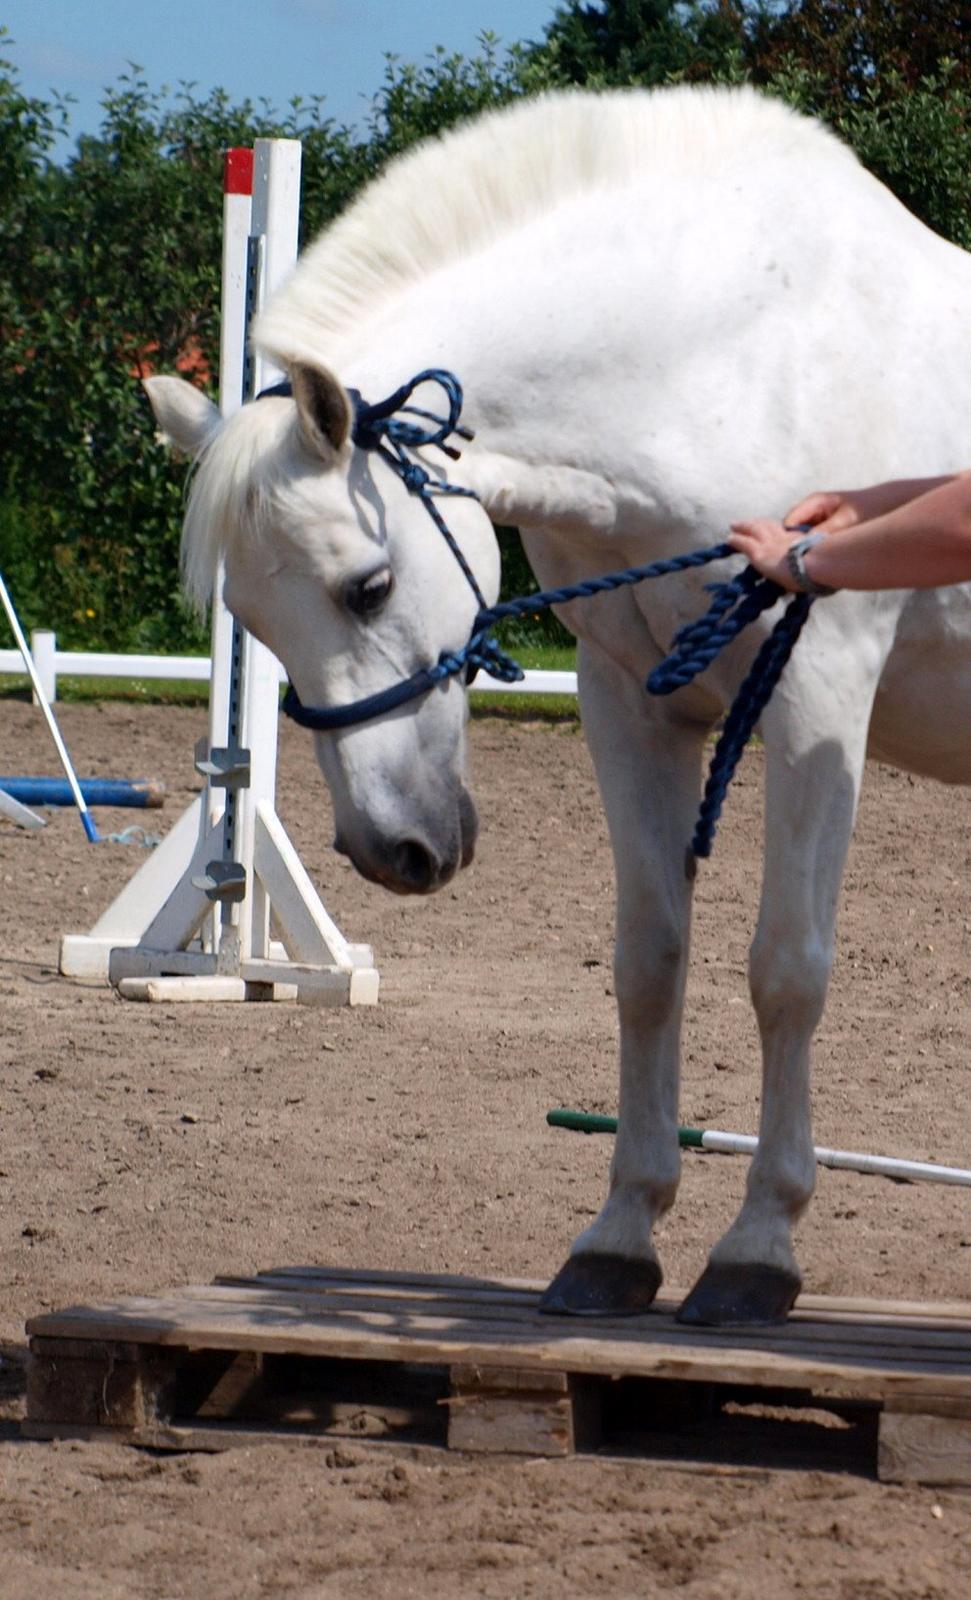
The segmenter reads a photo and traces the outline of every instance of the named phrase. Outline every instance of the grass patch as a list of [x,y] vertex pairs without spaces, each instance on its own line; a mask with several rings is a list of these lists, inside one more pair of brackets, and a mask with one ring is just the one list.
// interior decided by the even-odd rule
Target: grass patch
[[508,651],[520,665],[529,670],[576,671],[576,650],[574,645],[564,646],[553,644],[532,644],[512,648]]
[[[469,696],[472,715],[478,719],[490,716],[501,720],[579,723],[577,698],[570,694],[525,694],[493,692],[478,693],[473,686]],[[573,645],[539,643],[510,648],[509,652],[526,670],[562,671],[571,672],[576,670],[576,651]]]
[[477,720],[492,718],[496,720],[527,723],[537,721],[580,725],[577,699],[572,695],[517,695],[497,693],[477,694],[473,690],[470,695],[470,708],[472,717]]
[[[196,681],[110,677],[73,677],[59,675],[57,681],[57,703],[102,703],[108,701],[162,705],[207,706],[208,702],[208,684]],[[0,699],[30,701],[31,687],[28,677],[4,676],[0,683]]]

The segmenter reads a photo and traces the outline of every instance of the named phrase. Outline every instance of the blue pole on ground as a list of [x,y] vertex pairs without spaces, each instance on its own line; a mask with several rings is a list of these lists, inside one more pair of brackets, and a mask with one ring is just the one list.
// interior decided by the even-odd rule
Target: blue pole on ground
[[[82,796],[88,806],[132,807],[137,808],[162,806],[165,786],[144,779],[130,780],[90,778],[79,778],[78,783]],[[63,778],[24,776],[0,776],[0,788],[24,805],[59,806],[73,805],[75,801],[70,784]]]
[[72,764],[35,666],[30,649],[18,619],[3,577],[0,574],[0,604],[5,612],[31,681],[35,697],[42,710],[63,767],[87,837],[90,842],[99,842],[98,832],[79,787]]

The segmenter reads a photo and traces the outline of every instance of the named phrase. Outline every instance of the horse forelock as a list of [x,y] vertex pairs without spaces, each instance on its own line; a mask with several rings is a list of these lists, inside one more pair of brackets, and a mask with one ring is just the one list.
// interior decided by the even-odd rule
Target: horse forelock
[[286,399],[263,399],[258,406],[245,406],[227,420],[194,464],[183,528],[181,550],[182,579],[186,594],[198,611],[203,612],[211,600],[217,562],[245,540],[261,539],[271,531],[274,491],[291,479],[299,450],[294,404]]
[[429,140],[398,157],[304,253],[294,273],[255,321],[254,341],[279,363],[338,360],[341,342],[353,338],[360,322],[443,264],[466,258],[567,200],[589,191],[628,184],[651,172],[690,173],[724,170],[753,149],[761,159],[773,151],[807,146],[853,162],[852,152],[819,124],[751,88],[680,86],[660,90],[564,91],[514,103]]

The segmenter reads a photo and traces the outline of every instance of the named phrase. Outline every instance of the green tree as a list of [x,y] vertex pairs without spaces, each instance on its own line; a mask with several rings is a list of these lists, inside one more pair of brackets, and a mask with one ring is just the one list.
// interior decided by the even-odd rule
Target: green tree
[[[971,247],[971,22],[965,0],[665,0],[563,0],[541,39],[503,51],[489,34],[472,58],[437,50],[421,66],[390,59],[361,136],[333,123],[322,100],[293,101],[285,112],[184,86],[173,104],[135,68],[105,93],[101,131],[81,139],[66,165],[54,165],[50,152],[66,121],[64,104],[27,97],[0,45],[0,333],[6,358],[0,369],[0,565],[13,581],[26,622],[53,625],[66,644],[169,649],[204,642],[179,597],[176,557],[185,475],[160,445],[137,379],[148,370],[179,370],[208,385],[217,365],[222,152],[260,136],[298,137],[304,144],[303,234],[317,233],[398,152],[462,119],[549,86],[749,80],[828,121],[910,208],[946,236]],[[515,540],[507,536],[508,571],[514,588],[527,581]]]
[[966,0],[801,0],[797,3],[764,10],[754,21],[752,56],[759,73],[769,78],[796,60],[815,71],[828,85],[834,104],[867,102],[874,94],[891,99],[916,90],[928,79],[939,80],[944,62],[953,62],[948,88],[971,87],[971,13]]
[[660,85],[675,80],[692,81],[726,80],[737,76],[743,65],[751,14],[761,14],[761,8],[743,4],[740,0],[598,0],[571,0],[558,8],[537,53],[549,62],[551,73],[559,81],[595,86]]
[[103,127],[98,137],[83,137],[65,168],[47,158],[57,121],[50,109],[23,101],[8,62],[0,75],[0,111],[21,133],[20,175],[0,214],[0,327],[7,357],[0,372],[0,412],[4,421],[0,558],[17,581],[26,621],[49,623],[69,642],[144,649],[200,644],[203,637],[180,599],[176,559],[185,474],[159,443],[138,379],[152,370],[180,370],[207,384],[217,367],[222,154],[225,147],[263,135],[311,136],[318,154],[311,186],[317,212],[336,211],[366,174],[362,168],[346,182],[348,136],[321,120],[314,105],[308,127],[299,104],[285,117],[230,103],[221,91],[199,100],[187,89],[170,110],[135,68],[105,95]]
[[176,561],[185,473],[159,442],[138,379],[153,370],[180,371],[209,388],[217,367],[222,158],[225,147],[273,136],[300,138],[304,148],[302,234],[309,238],[341,210],[388,159],[419,139],[534,87],[544,75],[519,52],[503,53],[488,34],[473,59],[438,51],[421,68],[389,59],[384,84],[371,106],[366,133],[358,137],[325,116],[322,100],[294,100],[282,116],[269,105],[233,104],[221,89],[202,97],[185,85],[173,105],[134,67],[104,94],[101,131],[82,138],[65,166],[54,165],[48,153],[64,124],[64,107],[23,96],[12,62],[0,59],[0,128],[6,153],[0,192],[0,330],[7,357],[0,374],[4,443],[0,472],[0,563],[15,583],[24,620],[54,626],[66,644],[150,649],[201,646],[205,640],[180,599]]
[[756,17],[751,32],[751,71],[754,79],[831,124],[853,147],[864,163],[919,217],[944,236],[964,246],[971,247],[971,14],[965,0],[937,0],[926,4],[908,0],[802,0]]

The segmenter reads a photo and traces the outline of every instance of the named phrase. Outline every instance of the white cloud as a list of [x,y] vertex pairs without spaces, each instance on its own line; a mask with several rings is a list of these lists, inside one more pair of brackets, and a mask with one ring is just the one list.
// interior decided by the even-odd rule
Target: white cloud
[[14,65],[24,73],[58,86],[68,83],[83,83],[101,85],[114,76],[126,63],[121,55],[92,56],[55,43],[46,42],[21,45],[15,42],[10,54]]

